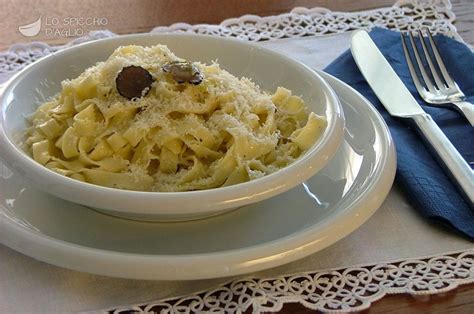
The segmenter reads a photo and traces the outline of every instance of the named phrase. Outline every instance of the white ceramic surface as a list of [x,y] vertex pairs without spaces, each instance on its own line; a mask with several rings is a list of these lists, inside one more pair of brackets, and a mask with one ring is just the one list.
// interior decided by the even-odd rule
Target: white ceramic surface
[[[315,71],[292,59],[262,47],[242,41],[215,37],[184,34],[143,34],[117,37],[83,44],[66,49],[44,58],[28,67],[12,78],[3,93],[0,118],[0,156],[11,169],[36,184],[37,188],[67,200],[102,210],[113,215],[143,220],[185,220],[211,216],[235,208],[266,199],[286,191],[299,184],[319,171],[333,156],[342,140],[344,123],[338,99],[330,87]],[[195,61],[208,62],[218,60],[222,67],[238,77],[245,76],[255,80],[264,90],[273,91],[279,86],[284,86],[303,98],[311,111],[327,117],[328,125],[321,137],[305,154],[292,164],[277,172],[249,182],[227,187],[202,191],[170,193],[158,193],[127,191],[98,186],[74,180],[58,174],[38,164],[15,145],[18,135],[23,133],[27,126],[22,116],[33,112],[41,101],[54,95],[60,90],[60,82],[67,78],[74,78],[86,68],[98,61],[105,60],[118,46],[134,44],[147,46],[158,44],[165,44],[180,57]]]
[[335,156],[324,169],[303,184],[270,199],[244,207],[239,210],[203,220],[174,223],[148,223],[121,219],[99,213],[80,205],[65,201],[29,187],[21,176],[14,174],[5,167],[0,167],[0,241],[9,247],[40,260],[70,269],[111,276],[140,279],[171,280],[197,279],[230,276],[269,268],[299,259],[324,248],[352,232],[370,217],[382,203],[389,191],[395,175],[396,162],[394,146],[385,123],[373,107],[350,87],[326,74],[322,74],[340,96],[346,117],[347,127],[343,142]]

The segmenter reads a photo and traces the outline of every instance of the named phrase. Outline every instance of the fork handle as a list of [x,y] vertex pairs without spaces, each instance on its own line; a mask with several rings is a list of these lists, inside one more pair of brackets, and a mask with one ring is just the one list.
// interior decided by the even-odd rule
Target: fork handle
[[429,114],[421,114],[412,116],[411,117],[417,125],[419,131],[422,135],[428,145],[433,152],[444,169],[462,193],[471,208],[474,208],[474,172],[469,165],[459,153]]
[[457,102],[453,102],[454,107],[464,115],[471,125],[472,126],[474,126],[474,104],[471,103],[466,101],[459,101]]

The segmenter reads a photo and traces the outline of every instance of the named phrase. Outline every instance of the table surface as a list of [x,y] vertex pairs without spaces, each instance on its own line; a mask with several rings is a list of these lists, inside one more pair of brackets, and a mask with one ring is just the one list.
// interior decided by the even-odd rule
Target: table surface
[[[84,28],[84,32],[95,29],[106,28],[119,34],[146,32],[159,25],[168,25],[178,22],[186,22],[191,24],[202,23],[218,23],[227,18],[236,17],[246,14],[253,14],[264,16],[288,12],[295,6],[312,7],[319,6],[328,8],[332,10],[349,11],[369,9],[392,5],[394,0],[361,0],[357,1],[347,0],[260,0],[248,1],[230,0],[226,1],[214,0],[176,0],[172,1],[158,0],[143,0],[139,1],[127,0],[107,0],[103,1],[89,0],[82,1],[68,0],[37,0],[33,6],[29,0],[0,0],[0,51],[6,49],[13,43],[24,42],[25,38],[17,30],[18,26],[33,22],[40,16],[51,18],[50,23],[53,17],[84,17],[107,18],[107,25],[102,27],[92,26]],[[466,313],[474,313],[474,284],[462,286],[452,291],[431,296],[415,297],[407,295],[395,295],[387,296],[373,304],[365,313],[435,312]],[[474,0],[452,0],[453,11],[456,15],[455,25],[463,40],[474,46]],[[62,44],[70,41],[72,37],[62,36],[35,36],[35,40],[52,44]],[[309,313],[309,310],[298,304],[289,304],[283,308],[282,313]]]

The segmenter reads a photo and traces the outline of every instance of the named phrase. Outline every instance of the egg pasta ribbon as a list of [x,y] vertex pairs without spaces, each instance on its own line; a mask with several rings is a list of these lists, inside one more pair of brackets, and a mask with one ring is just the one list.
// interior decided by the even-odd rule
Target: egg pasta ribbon
[[[208,65],[197,63],[192,65],[202,73],[200,84],[178,83],[160,65],[179,60],[166,46],[158,45],[153,47],[127,46],[118,48],[108,59],[89,68],[75,79],[63,81],[61,92],[51,100],[43,103],[29,119],[31,125],[27,132],[26,147],[34,160],[57,173],[78,180],[108,187],[144,191],[182,191],[201,190],[236,184],[265,176],[292,163],[315,143],[326,127],[326,119],[308,111],[302,99],[283,87],[279,87],[272,96],[262,90],[248,78],[237,78],[213,63]],[[142,96],[128,99],[118,92],[115,80],[122,68],[138,65],[152,75],[153,82]]]

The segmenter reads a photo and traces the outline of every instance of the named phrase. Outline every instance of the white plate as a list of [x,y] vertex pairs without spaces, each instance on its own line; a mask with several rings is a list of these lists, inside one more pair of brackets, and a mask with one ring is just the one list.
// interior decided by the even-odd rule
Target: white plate
[[386,126],[381,117],[369,103],[350,87],[326,74],[322,74],[329,82],[341,99],[346,118],[345,139],[336,155],[324,169],[304,184],[273,198],[218,216],[203,220],[175,223],[153,223],[130,221],[102,214],[80,205],[68,202],[31,188],[19,177],[11,173],[6,167],[0,168],[0,241],[11,248],[42,261],[75,270],[110,276],[139,279],[178,280],[223,277],[261,270],[290,262],[321,250],[352,232],[370,217],[381,204],[389,191],[394,179],[396,164],[394,146]]

